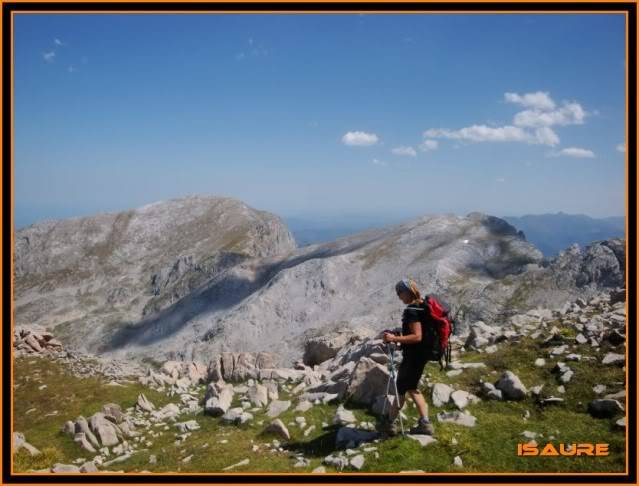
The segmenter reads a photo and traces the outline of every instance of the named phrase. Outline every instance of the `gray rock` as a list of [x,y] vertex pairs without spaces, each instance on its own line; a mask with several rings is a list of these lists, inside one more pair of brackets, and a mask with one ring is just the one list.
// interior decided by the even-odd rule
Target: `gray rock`
[[524,399],[528,391],[519,378],[512,371],[505,371],[500,378],[495,384],[496,388],[502,391],[502,395],[505,400],[520,400]]
[[624,412],[624,408],[618,400],[610,399],[594,399],[588,406],[588,411],[593,417],[598,418],[609,418],[613,417],[618,414]]
[[541,358],[537,358],[534,363],[535,366],[538,367],[542,367],[546,365],[545,359]]
[[602,360],[602,364],[607,365],[615,364],[617,365],[621,365],[625,364],[625,356],[624,354],[612,353],[607,353]]
[[418,434],[409,434],[406,436],[418,442],[423,447],[425,447],[433,443],[437,442],[437,440],[431,436],[430,435]]
[[278,417],[282,413],[289,409],[292,403],[289,401],[273,400],[269,405],[266,414],[269,417],[273,418]]
[[152,412],[155,408],[154,404],[149,401],[143,393],[139,393],[136,404],[136,408],[140,410],[148,412]]
[[89,461],[84,463],[80,466],[80,472],[83,473],[94,473],[98,472],[98,469],[93,461]]
[[301,400],[295,408],[294,410],[297,411],[301,412],[305,412],[309,410],[313,407],[312,403],[306,400]]
[[13,452],[14,454],[18,451],[23,448],[27,450],[31,456],[41,455],[41,453],[39,450],[26,441],[24,434],[20,432],[13,432]]
[[372,405],[379,396],[385,393],[389,377],[390,376],[387,368],[364,356],[357,364],[354,371],[346,393],[353,402],[368,405]]
[[476,418],[473,416],[467,413],[459,411],[453,411],[451,412],[441,412],[437,414],[438,421],[443,422],[448,422],[469,427],[474,427],[476,424]]
[[228,411],[232,402],[234,393],[232,385],[218,383],[209,384],[206,391],[204,408],[205,412],[211,415],[216,416],[222,415]]
[[259,407],[263,407],[267,405],[268,401],[268,390],[266,386],[260,384],[256,384],[248,388],[248,397],[250,401],[254,406]]
[[80,473],[80,469],[78,466],[58,463],[56,463],[51,467],[50,472],[55,473]]
[[78,443],[81,447],[87,451],[92,453],[96,453],[96,450],[89,441],[84,433],[81,432],[74,435],[74,442]]
[[487,399],[492,400],[503,400],[502,391],[498,389],[492,384],[487,382],[484,382],[481,384],[483,396]]
[[431,394],[431,398],[433,405],[437,407],[441,407],[449,402],[451,394],[453,393],[454,389],[448,385],[441,383],[436,383],[432,388]]
[[237,425],[246,423],[253,419],[253,415],[248,412],[245,412],[243,408],[239,407],[228,409],[228,411],[221,417],[225,422],[232,423]]
[[102,446],[112,446],[119,443],[118,432],[117,426],[108,420],[103,413],[98,412],[89,418],[89,425],[91,430],[99,440]]
[[349,463],[351,467],[357,470],[361,470],[364,465],[365,461],[363,454],[359,454],[354,456],[350,459]]
[[245,459],[232,465],[223,468],[223,471],[226,471],[234,469],[238,467],[244,466],[249,464],[250,462],[251,461],[247,458]]
[[462,466],[463,468],[463,462],[461,457],[456,455],[453,461],[453,466],[461,468]]
[[86,419],[82,416],[78,416],[76,419],[74,432],[72,436],[75,437],[75,434],[80,433],[84,433],[86,438],[91,444],[96,449],[100,447],[100,444],[97,438],[89,426],[89,424]]
[[290,440],[290,434],[288,430],[284,424],[280,419],[275,419],[266,427],[265,432],[268,433],[272,433],[278,435],[286,440]]
[[340,425],[344,425],[356,422],[356,418],[352,411],[344,409],[343,405],[339,405],[337,409],[335,414],[333,418],[333,424]]
[[450,399],[457,408],[461,410],[465,409],[469,404],[480,400],[474,395],[462,390],[456,390],[450,394]]
[[604,393],[606,390],[607,386],[602,384],[598,384],[592,387],[593,392],[599,395]]

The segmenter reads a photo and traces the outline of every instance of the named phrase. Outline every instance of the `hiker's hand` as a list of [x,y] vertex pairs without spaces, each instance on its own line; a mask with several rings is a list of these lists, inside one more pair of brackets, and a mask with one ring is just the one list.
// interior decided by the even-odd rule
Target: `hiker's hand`
[[385,332],[383,336],[383,340],[385,343],[389,343],[393,342],[395,338],[394,334],[393,334],[389,332]]

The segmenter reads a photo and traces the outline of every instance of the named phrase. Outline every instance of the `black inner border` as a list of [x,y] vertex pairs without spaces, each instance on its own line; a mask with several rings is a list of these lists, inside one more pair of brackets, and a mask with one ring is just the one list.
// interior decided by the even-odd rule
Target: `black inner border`
[[615,11],[626,12],[628,16],[627,88],[628,134],[626,153],[628,158],[627,177],[628,190],[627,223],[627,274],[628,323],[636,323],[636,302],[632,299],[636,294],[636,182],[637,178],[636,125],[637,90],[636,73],[636,4],[604,2],[594,3],[492,3],[488,2],[432,3],[233,3],[202,3],[184,2],[162,3],[68,3],[31,2],[27,3],[2,3],[3,91],[3,154],[2,173],[3,195],[2,243],[3,273],[2,341],[3,391],[3,436],[2,483],[174,483],[333,483],[337,482],[360,483],[548,483],[636,483],[636,340],[632,329],[628,343],[627,431],[629,468],[627,475],[558,475],[551,473],[539,475],[477,475],[467,474],[440,476],[382,475],[325,475],[309,474],[284,476],[211,475],[139,476],[128,475],[112,476],[64,475],[11,475],[11,430],[9,402],[12,392],[10,377],[12,334],[9,324],[11,320],[11,289],[11,223],[13,216],[11,209],[11,142],[11,81],[13,73],[11,63],[11,12],[78,10],[87,11],[141,11],[148,10],[169,12],[189,10],[194,12],[231,10],[238,11],[306,11],[310,12],[333,11],[444,11],[461,11],[480,12],[488,10],[513,12],[530,11],[568,11],[576,13],[587,11]]

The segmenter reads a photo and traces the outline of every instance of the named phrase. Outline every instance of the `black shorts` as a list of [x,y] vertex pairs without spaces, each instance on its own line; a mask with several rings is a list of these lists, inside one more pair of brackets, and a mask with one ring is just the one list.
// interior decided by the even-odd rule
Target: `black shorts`
[[407,357],[405,355],[399,367],[397,378],[397,390],[399,395],[402,396],[409,390],[418,390],[418,383],[422,375],[425,366],[428,361],[422,357]]

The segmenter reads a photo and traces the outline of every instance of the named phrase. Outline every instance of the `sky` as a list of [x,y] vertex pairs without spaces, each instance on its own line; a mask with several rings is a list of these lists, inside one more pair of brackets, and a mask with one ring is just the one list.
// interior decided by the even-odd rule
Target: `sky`
[[14,223],[18,228],[43,219],[79,216],[134,208],[152,202],[194,194],[231,196],[285,217],[329,218],[347,214],[375,216],[481,212],[502,216],[563,212],[601,217],[625,215],[625,19],[623,14],[295,14],[291,15],[229,14],[16,14],[14,22]]

